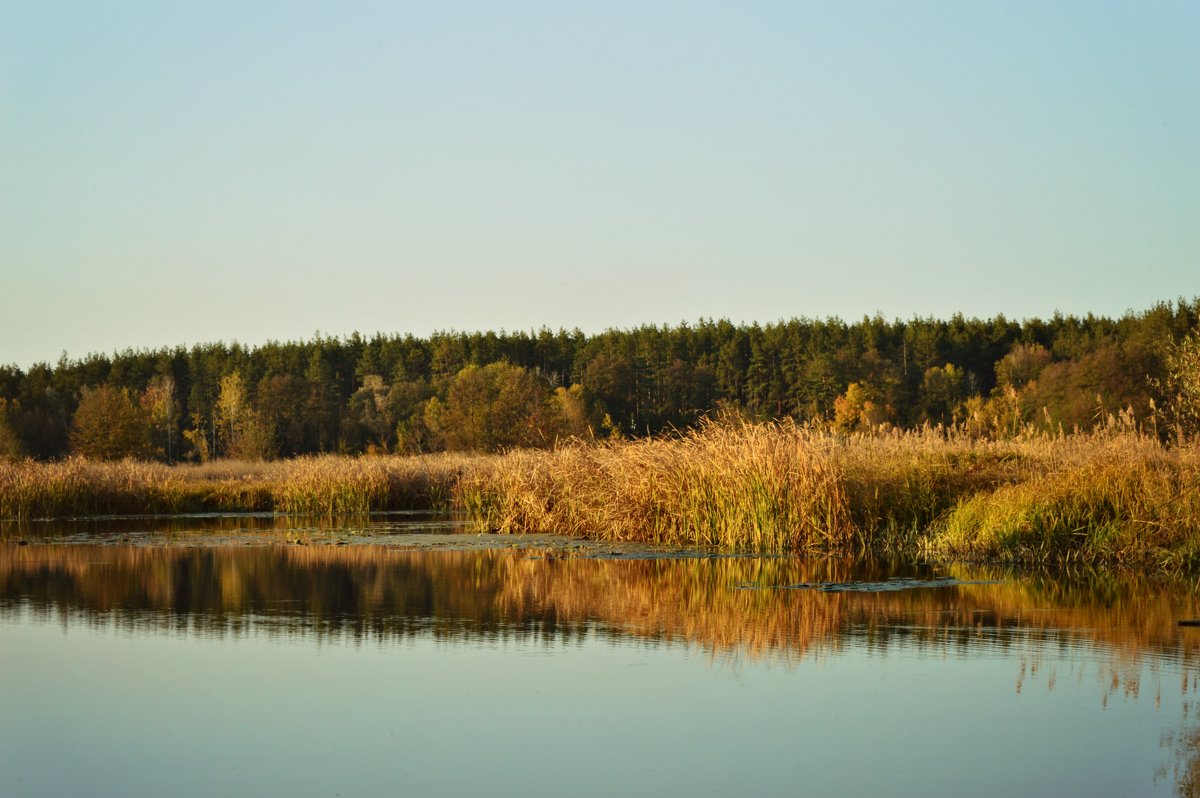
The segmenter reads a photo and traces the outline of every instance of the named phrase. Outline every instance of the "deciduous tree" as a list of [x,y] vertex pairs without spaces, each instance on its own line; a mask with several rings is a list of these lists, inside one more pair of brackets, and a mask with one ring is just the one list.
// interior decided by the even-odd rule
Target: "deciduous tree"
[[223,440],[226,455],[235,459],[258,460],[270,459],[276,455],[274,425],[252,407],[246,394],[244,382],[239,372],[236,371],[222,378],[216,407],[219,438]]
[[107,460],[149,457],[153,451],[149,416],[142,407],[131,399],[127,391],[107,384],[84,390],[75,414],[71,437],[72,446],[75,452],[89,458]]
[[1166,361],[1167,372],[1166,381],[1167,396],[1170,411],[1180,437],[1196,436],[1200,431],[1200,326],[1189,332],[1183,339],[1170,347]]
[[549,402],[550,390],[528,370],[501,361],[483,367],[467,366],[452,379],[444,402],[435,397],[426,406],[425,418],[427,426],[447,449],[458,450],[495,451],[520,447],[543,447],[553,444],[558,429]]

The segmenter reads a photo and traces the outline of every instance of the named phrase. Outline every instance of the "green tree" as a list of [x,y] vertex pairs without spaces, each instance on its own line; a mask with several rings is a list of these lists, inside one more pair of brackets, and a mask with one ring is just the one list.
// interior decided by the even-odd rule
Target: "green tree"
[[26,454],[25,447],[16,432],[10,419],[10,414],[14,408],[8,399],[0,398],[0,460],[16,460],[24,458]]
[[583,389],[589,403],[597,405],[599,413],[608,415],[619,429],[630,430],[636,425],[637,391],[635,372],[629,358],[612,348],[604,348],[590,359],[583,370],[582,381]]
[[551,407],[549,389],[525,368],[498,361],[483,367],[467,366],[451,380],[445,401],[434,398],[426,404],[425,423],[444,448],[453,450],[498,451],[513,448],[550,446],[561,430]]
[[425,380],[406,380],[395,381],[388,393],[387,399],[390,416],[396,420],[395,437],[397,451],[413,454],[428,451],[433,444],[430,431],[425,423],[424,414],[427,402],[436,394],[433,386]]
[[1126,347],[1116,339],[1097,344],[1090,350],[1071,358],[1054,362],[1044,368],[1019,394],[1028,419],[1052,429],[1087,429],[1128,407],[1136,420],[1148,416],[1153,367],[1145,352],[1136,347]]
[[306,411],[309,393],[309,386],[303,377],[291,374],[278,374],[261,379],[257,387],[255,406],[264,422],[271,425],[275,431],[278,454],[288,457],[317,450],[317,431],[306,426]]
[[919,394],[923,421],[945,425],[952,423],[954,412],[966,397],[967,380],[962,369],[948,363],[941,367],[933,367],[925,370]]
[[385,383],[383,377],[377,374],[367,374],[362,377],[361,385],[349,399],[348,411],[342,422],[341,443],[343,449],[350,452],[377,450],[387,451],[391,449],[395,432],[395,420],[392,415],[389,400],[390,389]]
[[330,358],[325,357],[323,351],[319,349],[313,352],[304,376],[309,386],[309,395],[305,410],[306,426],[313,431],[316,448],[320,451],[329,451],[334,448],[340,423],[339,413],[340,405],[337,388],[337,376],[330,362]]

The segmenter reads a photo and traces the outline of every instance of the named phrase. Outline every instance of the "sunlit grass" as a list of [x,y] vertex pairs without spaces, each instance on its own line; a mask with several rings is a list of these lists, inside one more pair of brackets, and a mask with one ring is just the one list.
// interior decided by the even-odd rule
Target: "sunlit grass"
[[607,539],[689,544],[768,551],[842,548],[852,543],[853,531],[842,484],[836,471],[831,440],[817,441],[795,424],[712,426],[671,439],[600,445],[573,445],[551,452],[517,452],[501,457],[465,478],[459,488],[460,499],[478,528],[502,532],[554,532]]
[[455,483],[479,458],[463,455],[435,455],[420,457],[308,457],[272,463],[217,462],[198,466],[172,466],[131,461],[104,463],[74,458],[55,463],[0,463],[0,518],[66,517],[96,515],[236,511],[258,511],[334,515],[384,510],[439,508],[451,505]]
[[952,430],[896,431],[848,436],[789,423],[753,424],[713,424],[668,438],[604,444],[570,444],[551,451],[517,451],[501,456],[468,455],[311,457],[273,463],[219,463],[178,467],[134,462],[97,463],[76,459],[55,463],[0,463],[0,517],[18,518],[211,511],[271,511],[296,514],[341,515],[381,510],[461,508],[475,531],[554,534],[755,551],[872,552],[945,559],[1124,564],[1170,570],[1200,569],[1200,451],[1194,446],[1168,448],[1130,428],[1112,427],[1090,434],[1058,436],[1030,433],[1009,441],[979,440]]
[[236,510],[270,509],[270,492],[262,481],[230,478],[189,478],[184,471],[163,465],[128,461],[117,463],[96,462],[74,458],[55,463],[18,462],[0,464],[0,517],[18,518]]
[[1003,441],[979,440],[952,430],[896,431],[847,437],[790,424],[711,426],[670,439],[599,446],[569,446],[553,452],[518,452],[492,461],[459,484],[460,499],[478,529],[502,532],[541,532],[760,551],[865,551],[942,559],[1108,563],[1177,570],[1200,568],[1200,454],[1195,447],[1167,448],[1134,430],[1113,428],[1071,436],[1034,434]]
[[955,558],[1103,562],[1158,566],[1170,569],[1193,569],[1200,564],[1200,453],[1193,447],[1166,450],[1150,439],[1132,434],[1065,437],[1045,446],[1023,469],[1017,481],[990,491],[964,496],[944,519],[929,542],[932,553]]

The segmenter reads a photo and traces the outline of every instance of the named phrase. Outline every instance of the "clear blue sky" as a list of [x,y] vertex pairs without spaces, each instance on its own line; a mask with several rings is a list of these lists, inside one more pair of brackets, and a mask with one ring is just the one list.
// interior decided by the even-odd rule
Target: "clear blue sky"
[[795,316],[1044,316],[1054,312],[1110,314],[1200,292],[1200,2],[1024,2],[534,3],[72,2],[0,0],[0,361],[19,365],[100,351],[236,339],[248,343],[325,334],[578,326],[586,331],[711,317],[766,321]]

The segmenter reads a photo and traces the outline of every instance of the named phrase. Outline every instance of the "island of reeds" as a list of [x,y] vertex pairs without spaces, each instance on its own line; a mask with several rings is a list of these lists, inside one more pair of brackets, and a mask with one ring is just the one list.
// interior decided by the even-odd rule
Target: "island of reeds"
[[235,344],[120,354],[0,369],[0,518],[241,510],[331,514],[419,508],[458,508],[480,532],[542,532],[761,551],[872,552],[961,560],[1074,561],[1178,571],[1200,570],[1200,300],[1180,301],[1116,319],[1063,317],[1015,322],[1004,319],[796,320],[763,326],[712,322],[585,335],[577,331],[328,339],[247,348]]

